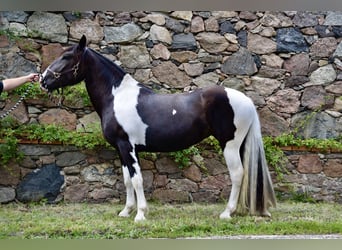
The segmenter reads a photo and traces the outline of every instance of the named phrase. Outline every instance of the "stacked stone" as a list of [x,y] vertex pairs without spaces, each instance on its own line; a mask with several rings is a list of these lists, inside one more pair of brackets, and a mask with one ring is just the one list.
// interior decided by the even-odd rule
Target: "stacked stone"
[[[64,47],[76,43],[83,34],[87,36],[89,46],[123,67],[133,77],[161,93],[168,93],[176,91],[189,91],[197,88],[216,84],[238,89],[250,96],[258,108],[261,120],[263,134],[275,136],[295,130],[299,132],[298,136],[320,138],[336,138],[342,134],[342,13],[335,11],[185,11],[159,12],[140,11],[130,12],[96,11],[80,12],[34,12],[15,11],[11,12],[0,12],[0,29],[8,29],[22,38],[15,43],[0,35],[0,78],[12,77],[38,70],[42,71],[60,54]],[[26,104],[21,104],[13,115],[21,122],[59,123],[71,130],[86,126],[98,119],[91,107],[86,107],[81,103],[64,103],[68,109],[58,109],[54,102],[39,100],[26,100]],[[336,159],[323,158],[320,173],[333,169],[335,179],[341,177],[337,170],[341,167],[340,157]],[[168,183],[168,191],[173,186],[179,186],[180,182],[170,182],[169,175],[159,177],[154,170],[149,175],[161,188],[156,193],[164,191],[163,180]],[[299,156],[290,158],[292,164],[299,165],[297,172],[306,178],[308,173],[317,175],[316,169],[310,170],[302,167],[303,161],[297,160]],[[13,106],[12,100],[0,101],[0,110]],[[196,183],[198,190],[205,190],[205,184],[194,181],[191,176],[190,180]],[[186,181],[181,183],[192,190],[195,185]],[[219,179],[227,178],[226,173],[215,180],[215,185],[220,186]],[[84,174],[93,171],[89,168]]]
[[[78,41],[83,34],[87,36],[90,47],[99,51],[120,65],[137,79],[161,92],[186,91],[199,87],[217,84],[238,89],[250,96],[258,107],[263,125],[263,133],[276,136],[299,126],[300,122],[313,111],[318,111],[301,132],[304,137],[333,138],[341,134],[342,89],[341,85],[342,51],[341,35],[342,31],[341,13],[332,11],[307,12],[299,11],[270,12],[254,11],[199,11],[149,12],[145,11],[131,12],[28,12],[17,11],[13,12],[1,12],[1,27],[12,31],[25,39],[14,45],[6,42],[2,36],[0,77],[10,77],[37,70],[44,70],[55,57],[62,51],[63,47]],[[25,122],[39,120],[39,115],[47,111],[41,108],[35,109],[31,108],[29,114],[17,115]],[[69,127],[76,128],[79,118],[92,111],[82,112],[82,105],[75,107],[77,117],[66,118]],[[65,116],[57,110],[54,114],[58,117]],[[29,105],[38,106],[37,102],[32,101]]]

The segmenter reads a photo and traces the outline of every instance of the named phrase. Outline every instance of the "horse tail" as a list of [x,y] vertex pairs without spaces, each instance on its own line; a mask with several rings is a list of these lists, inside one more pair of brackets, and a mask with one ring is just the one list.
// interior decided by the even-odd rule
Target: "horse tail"
[[263,215],[270,216],[268,210],[269,206],[276,207],[276,200],[274,191],[265,156],[264,147],[262,139],[260,123],[258,115],[254,107],[252,122],[242,145],[240,149],[240,154],[244,171],[243,179],[240,192],[237,209],[237,212],[241,213],[245,213],[248,211],[250,215]]

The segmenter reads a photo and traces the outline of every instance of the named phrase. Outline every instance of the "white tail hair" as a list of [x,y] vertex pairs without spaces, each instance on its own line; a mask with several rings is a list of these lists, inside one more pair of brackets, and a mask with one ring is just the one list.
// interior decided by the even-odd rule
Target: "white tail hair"
[[276,200],[274,191],[265,156],[264,147],[262,139],[260,123],[257,112],[255,110],[253,119],[242,147],[242,162],[244,170],[244,175],[237,206],[237,213],[245,213],[247,212],[251,215],[269,215],[268,208],[272,206],[276,207]]

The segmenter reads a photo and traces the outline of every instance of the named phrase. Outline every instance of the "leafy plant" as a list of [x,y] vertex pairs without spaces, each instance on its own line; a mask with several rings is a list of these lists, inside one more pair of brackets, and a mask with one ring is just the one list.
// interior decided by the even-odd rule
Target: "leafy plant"
[[23,159],[24,155],[22,152],[17,150],[18,143],[18,139],[12,136],[12,131],[8,129],[6,133],[8,134],[3,138],[4,143],[0,144],[0,161],[1,165],[5,166],[11,159],[15,159],[15,160],[19,161]]
[[200,150],[196,146],[192,146],[188,148],[183,150],[174,152],[170,152],[169,155],[173,158],[175,162],[179,164],[179,168],[183,169],[184,168],[189,166],[192,158],[194,155],[198,155],[200,154]]
[[276,177],[279,182],[283,181],[283,177],[284,173],[287,173],[286,165],[287,161],[287,159],[284,153],[280,148],[280,147],[274,144],[274,138],[270,137],[264,137],[263,139],[265,154],[266,160],[268,163],[274,170],[276,174]]

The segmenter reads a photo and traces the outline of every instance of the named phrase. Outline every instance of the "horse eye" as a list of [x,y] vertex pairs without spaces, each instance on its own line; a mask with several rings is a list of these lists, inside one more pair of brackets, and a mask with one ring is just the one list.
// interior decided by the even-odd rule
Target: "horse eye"
[[63,55],[62,59],[68,60],[71,59],[72,56],[70,55]]

